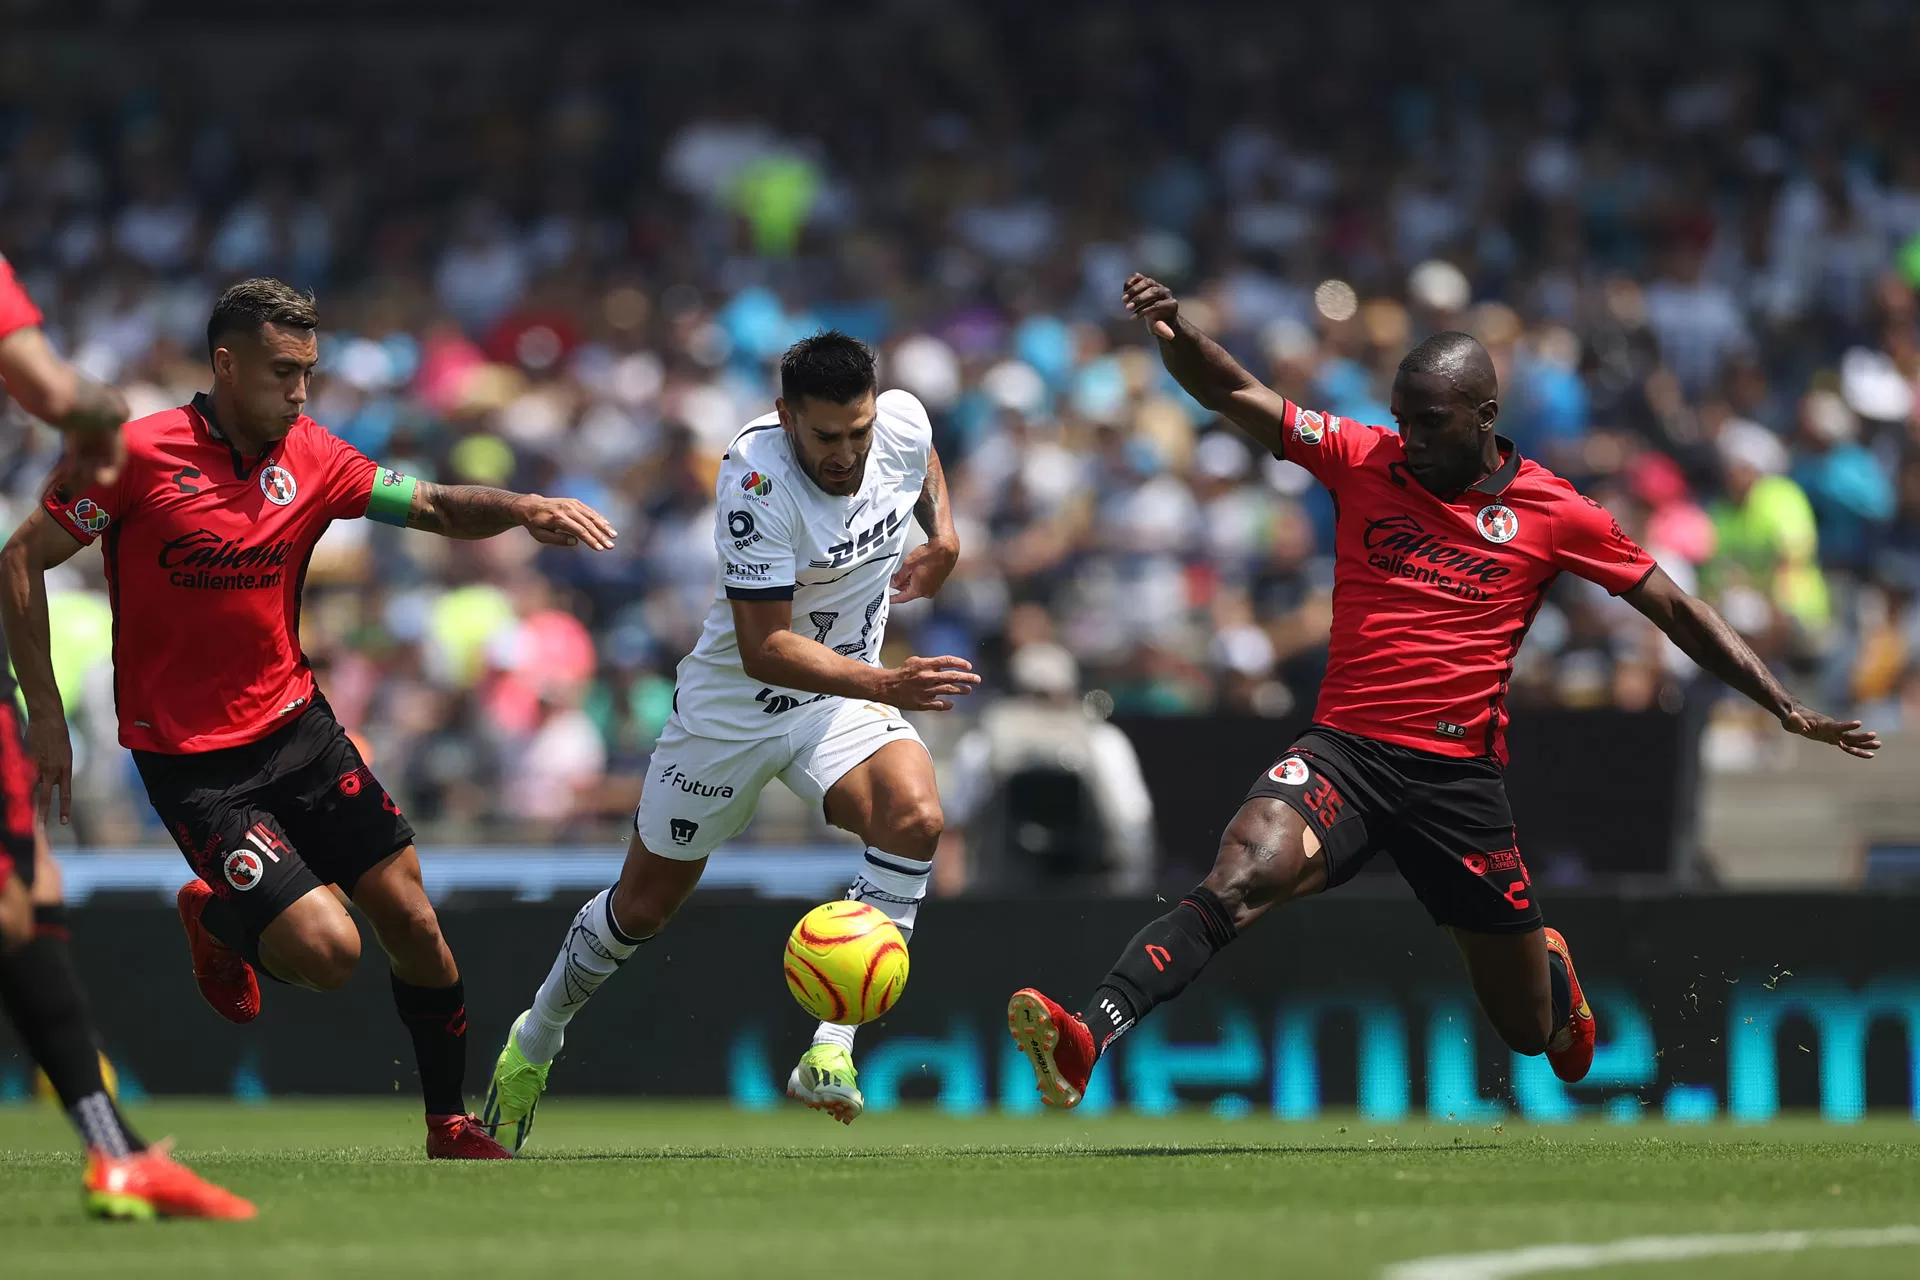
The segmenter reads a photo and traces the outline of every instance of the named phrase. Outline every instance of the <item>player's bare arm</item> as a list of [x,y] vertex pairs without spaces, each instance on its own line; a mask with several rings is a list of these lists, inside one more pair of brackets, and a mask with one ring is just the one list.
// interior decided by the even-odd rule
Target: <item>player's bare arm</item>
[[966,660],[955,656],[911,657],[899,668],[872,667],[791,630],[792,608],[789,600],[735,600],[731,600],[742,668],[752,678],[776,687],[879,702],[906,710],[951,710],[954,698],[966,695],[981,681]]
[[72,754],[62,698],[53,671],[45,573],[73,556],[82,547],[40,507],[22,523],[0,552],[0,619],[28,713],[27,742],[36,767],[35,809],[49,800],[54,789],[59,790],[61,823],[70,821]]
[[415,484],[407,517],[407,527],[465,540],[487,539],[515,527],[525,527],[538,542],[559,546],[585,545],[597,551],[612,550],[618,531],[594,509],[578,500],[517,493],[487,486],[467,485],[440,485],[421,480]]
[[907,554],[900,569],[892,578],[892,603],[897,604],[935,596],[957,563],[960,547],[950,508],[943,468],[937,452],[931,451],[923,489],[914,509],[915,518],[927,536],[927,542]]
[[120,391],[89,379],[54,352],[39,326],[29,326],[0,337],[0,377],[12,395],[29,414],[55,427],[69,438],[60,473],[64,482],[79,488],[112,481],[124,455],[119,428],[129,413]]
[[1146,322],[1158,342],[1164,366],[1198,403],[1226,418],[1271,453],[1280,455],[1284,436],[1285,398],[1253,377],[1230,354],[1179,314],[1178,300],[1167,286],[1138,272],[1127,280],[1123,294],[1128,311]]
[[1625,594],[1625,598],[1664,631],[1688,658],[1777,717],[1787,731],[1817,741],[1831,744],[1856,757],[1872,758],[1882,744],[1877,732],[1865,729],[1860,721],[1838,721],[1799,702],[1778,682],[1761,659],[1713,607],[1681,589],[1657,566],[1645,581]]

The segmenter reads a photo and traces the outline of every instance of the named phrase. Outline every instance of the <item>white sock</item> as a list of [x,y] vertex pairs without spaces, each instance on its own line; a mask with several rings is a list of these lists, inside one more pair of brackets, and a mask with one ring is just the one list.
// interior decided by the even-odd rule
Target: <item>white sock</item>
[[[895,923],[906,942],[911,943],[919,905],[927,894],[932,861],[917,861],[869,847],[865,852],[865,864],[846,895],[847,900],[859,901],[879,909]],[[822,1021],[817,1028],[812,1040],[813,1045],[834,1044],[851,1051],[858,1027]]]
[[612,919],[611,889],[602,891],[581,908],[515,1039],[526,1059],[537,1065],[551,1062],[564,1044],[564,1029],[581,1007],[635,950],[645,940],[626,937]]

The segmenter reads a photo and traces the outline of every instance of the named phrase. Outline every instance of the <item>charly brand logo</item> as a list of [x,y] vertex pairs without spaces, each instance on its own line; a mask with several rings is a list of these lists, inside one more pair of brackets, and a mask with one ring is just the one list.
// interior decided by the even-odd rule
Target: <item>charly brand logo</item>
[[1489,587],[1509,576],[1511,569],[1486,552],[1460,547],[1440,536],[1428,532],[1412,516],[1400,514],[1369,521],[1362,533],[1363,546],[1370,552],[1368,564],[1390,575],[1434,586],[1444,591],[1469,599],[1486,599]]
[[272,464],[262,469],[259,476],[259,486],[264,496],[275,505],[284,507],[292,503],[297,495],[297,484],[292,472],[277,464]]
[[1501,544],[1509,542],[1516,536],[1519,530],[1517,515],[1507,506],[1495,503],[1482,508],[1476,516],[1476,526],[1483,537],[1490,542]]

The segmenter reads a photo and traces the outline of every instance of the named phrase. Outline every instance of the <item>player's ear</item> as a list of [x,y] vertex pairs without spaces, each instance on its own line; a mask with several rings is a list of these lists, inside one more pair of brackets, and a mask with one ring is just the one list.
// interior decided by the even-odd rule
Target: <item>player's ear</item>
[[781,426],[790,433],[794,428],[793,416],[787,402],[782,398],[776,398],[775,407]]
[[1479,424],[1483,428],[1490,428],[1497,418],[1499,407],[1497,399],[1489,399],[1479,406],[1477,412]]

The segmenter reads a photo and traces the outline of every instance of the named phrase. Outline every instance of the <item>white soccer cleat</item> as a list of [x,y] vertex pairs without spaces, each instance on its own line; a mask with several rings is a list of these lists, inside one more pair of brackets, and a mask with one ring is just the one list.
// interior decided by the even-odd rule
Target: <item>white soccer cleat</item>
[[811,1109],[824,1111],[845,1124],[850,1124],[864,1112],[864,1098],[857,1084],[857,1074],[850,1052],[841,1046],[830,1044],[817,1044],[810,1047],[790,1075],[786,1093]]

